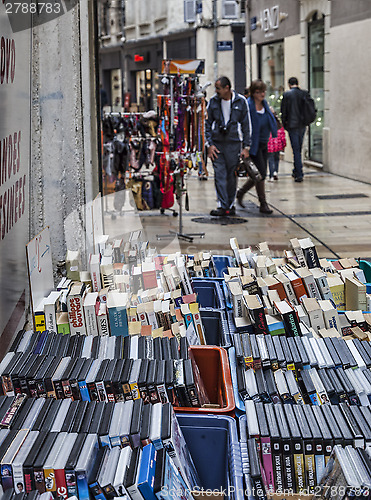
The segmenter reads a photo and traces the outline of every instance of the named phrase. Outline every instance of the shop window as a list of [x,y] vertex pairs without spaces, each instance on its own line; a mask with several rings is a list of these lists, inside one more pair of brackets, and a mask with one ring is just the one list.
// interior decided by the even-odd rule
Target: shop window
[[259,46],[259,60],[260,72],[259,70],[260,77],[267,85],[266,99],[270,105],[274,108],[277,113],[280,113],[280,110],[282,95],[284,91],[284,45],[283,41],[280,41]]
[[324,20],[322,16],[319,20],[317,14],[308,24],[308,58],[309,90],[315,102],[317,110],[317,117],[315,122],[310,125],[309,130],[309,159],[321,163],[323,162],[323,137],[324,115]]

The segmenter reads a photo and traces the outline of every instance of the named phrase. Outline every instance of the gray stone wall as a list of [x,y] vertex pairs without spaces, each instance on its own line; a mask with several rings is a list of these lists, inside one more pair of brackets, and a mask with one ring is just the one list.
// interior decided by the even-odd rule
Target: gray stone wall
[[[76,227],[65,227],[65,221],[71,219],[71,214],[75,214],[73,218],[83,218],[84,213],[79,211],[98,191],[97,143],[96,132],[95,86],[93,64],[92,24],[88,0],[81,0],[76,6],[62,16],[33,29],[32,99],[31,134],[32,139],[30,192],[31,202],[30,227],[31,238],[46,226],[50,227],[52,251],[54,262],[64,259],[67,247],[73,249],[85,241],[82,224]],[[87,194],[84,186],[88,186]]]

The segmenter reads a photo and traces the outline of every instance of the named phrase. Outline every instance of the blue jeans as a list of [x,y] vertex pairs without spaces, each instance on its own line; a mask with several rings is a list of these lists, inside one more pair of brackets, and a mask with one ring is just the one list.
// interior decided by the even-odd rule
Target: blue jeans
[[271,153],[268,153],[268,158],[269,168],[270,178],[272,178],[274,173],[278,173],[280,154],[279,152],[275,152]]
[[305,127],[303,128],[290,129],[288,132],[293,152],[294,160],[294,168],[293,172],[295,177],[299,179],[303,177],[303,167],[302,162],[301,153],[305,131]]

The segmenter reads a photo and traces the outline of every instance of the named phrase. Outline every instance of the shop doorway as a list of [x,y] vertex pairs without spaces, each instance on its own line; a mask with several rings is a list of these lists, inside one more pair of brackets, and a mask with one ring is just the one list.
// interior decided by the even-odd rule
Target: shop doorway
[[317,117],[314,123],[309,126],[309,159],[319,163],[323,163],[323,137],[324,115],[324,19],[316,13],[308,24],[308,60],[309,90],[315,102],[317,110]]
[[259,74],[261,79],[266,83],[267,87],[266,98],[270,106],[279,114],[282,97],[284,90],[284,45],[283,40],[259,46]]

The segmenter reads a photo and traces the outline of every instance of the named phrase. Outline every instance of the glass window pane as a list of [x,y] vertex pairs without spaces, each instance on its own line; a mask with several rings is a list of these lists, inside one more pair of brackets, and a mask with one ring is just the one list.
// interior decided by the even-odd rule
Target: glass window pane
[[277,113],[280,113],[280,107],[282,96],[284,89],[284,45],[282,41],[261,46],[261,58],[260,62],[261,72],[261,78],[267,85],[266,99],[270,105],[274,108]]
[[311,160],[321,163],[323,162],[323,142],[324,110],[324,21],[320,20],[308,24],[309,44],[309,90],[315,102],[317,110],[317,117],[315,122],[310,125],[309,144],[309,156]]

